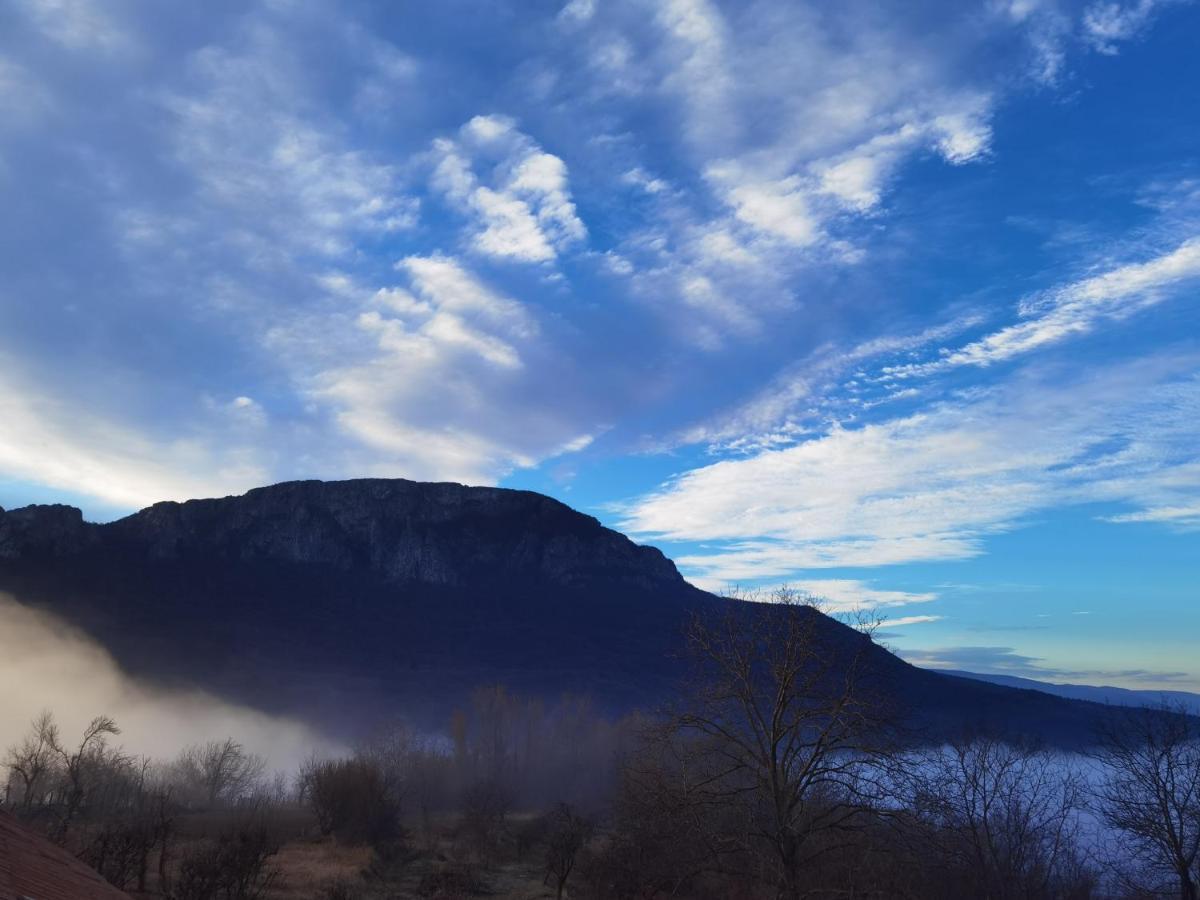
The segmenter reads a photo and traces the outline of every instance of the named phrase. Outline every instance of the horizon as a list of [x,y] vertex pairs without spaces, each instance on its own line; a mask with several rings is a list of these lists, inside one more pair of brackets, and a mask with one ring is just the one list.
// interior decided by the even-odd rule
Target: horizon
[[877,609],[891,649],[914,664],[1053,682],[1200,692],[1200,132],[1192,96],[1200,78],[1200,5],[1186,0],[876,4],[562,2],[403,10],[372,4],[258,2],[161,11],[125,3],[21,1],[0,14],[0,374],[0,508],[62,501],[106,522],[160,501],[226,496],[281,481],[383,477],[491,485],[542,492],[669,556],[689,581],[708,590],[790,584],[843,609]]

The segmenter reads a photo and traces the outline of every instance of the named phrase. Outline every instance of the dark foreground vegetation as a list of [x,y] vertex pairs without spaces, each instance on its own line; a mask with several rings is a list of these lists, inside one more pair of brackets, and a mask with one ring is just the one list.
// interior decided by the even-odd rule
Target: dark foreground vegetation
[[930,747],[895,729],[897,702],[869,669],[869,652],[846,657],[824,646],[817,617],[763,608],[763,615],[697,619],[688,636],[695,669],[691,692],[668,711],[613,721],[572,697],[550,706],[494,686],[479,690],[438,735],[393,725],[339,758],[311,757],[299,772],[275,774],[232,738],[186,748],[169,762],[135,758],[117,747],[118,723],[99,716],[80,734],[64,734],[49,712],[37,720],[24,741],[8,750],[4,807],[71,850],[133,896],[199,900],[274,898],[516,897],[631,898],[1007,898],[1175,897],[1196,900],[1200,873],[1200,722],[1175,709],[1115,709],[1090,755],[1071,759],[1015,739],[978,734]]

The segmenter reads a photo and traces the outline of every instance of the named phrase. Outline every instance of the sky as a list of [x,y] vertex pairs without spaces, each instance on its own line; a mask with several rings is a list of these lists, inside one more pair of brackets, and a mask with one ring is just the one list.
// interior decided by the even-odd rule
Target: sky
[[1200,689],[1200,5],[1179,0],[989,0],[979,1],[448,0],[435,4],[270,0],[152,3],[129,0],[12,0],[0,6],[0,506],[66,501],[104,522],[163,499],[221,496],[292,478],[400,477],[508,486],[546,492],[668,553],[692,582],[715,591],[793,585],[839,609],[870,608],[886,618],[880,638],[917,664],[1094,684]]

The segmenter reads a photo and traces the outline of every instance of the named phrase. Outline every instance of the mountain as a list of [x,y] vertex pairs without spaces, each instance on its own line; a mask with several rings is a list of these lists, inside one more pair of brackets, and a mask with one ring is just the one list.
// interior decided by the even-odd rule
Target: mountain
[[[299,715],[328,730],[348,734],[399,713],[441,724],[448,708],[480,685],[499,682],[531,695],[586,694],[610,712],[652,707],[675,693],[687,674],[682,636],[690,616],[732,608],[735,615],[819,615],[718,598],[688,584],[668,559],[549,497],[525,491],[366,478],[339,482],[298,481],[257,489],[238,497],[160,503],[113,523],[88,524],[77,509],[59,505],[0,511],[0,589],[26,604],[50,610],[95,637],[135,676],[205,688],[266,710]],[[866,648],[875,677],[930,735],[978,725],[1037,735],[1062,745],[1085,741],[1103,707],[918,669],[872,644]],[[823,648],[834,660],[863,648],[865,637],[823,615],[818,621]]]
[[1184,691],[1166,690],[1129,689],[1112,686],[1097,686],[1061,683],[1051,683],[1014,676],[976,673],[954,670],[941,670],[948,674],[1015,688],[1039,691],[1065,698],[1119,706],[1158,706],[1163,704],[1178,705],[1194,715],[1200,715],[1200,694]]

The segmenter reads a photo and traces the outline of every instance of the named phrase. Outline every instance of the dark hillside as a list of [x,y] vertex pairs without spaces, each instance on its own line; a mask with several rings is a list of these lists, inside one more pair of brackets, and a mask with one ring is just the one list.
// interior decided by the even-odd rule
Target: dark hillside
[[[682,658],[682,630],[692,614],[720,609],[730,602],[693,588],[658,550],[640,545],[550,498],[530,492],[395,480],[358,480],[341,482],[297,482],[256,489],[240,497],[159,504],[108,525],[86,523],[77,509],[60,506],[29,507],[0,514],[0,590],[67,618],[100,640],[131,673],[155,679],[194,684],[267,710],[293,713],[347,733],[399,712],[433,721],[479,684],[502,682],[523,693],[553,697],[566,692],[585,693],[611,712],[653,707],[675,692],[687,670]],[[876,647],[870,650],[872,670],[918,727],[941,732],[987,725],[1070,745],[1089,733],[1100,706],[920,670]],[[831,619],[821,623],[831,653],[852,653],[861,636]]]

